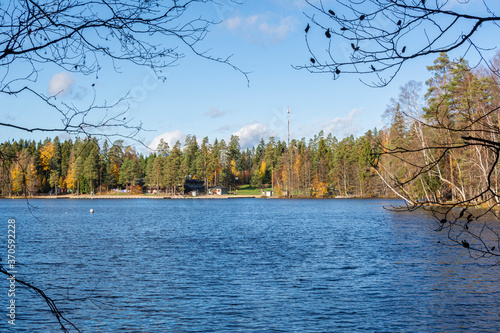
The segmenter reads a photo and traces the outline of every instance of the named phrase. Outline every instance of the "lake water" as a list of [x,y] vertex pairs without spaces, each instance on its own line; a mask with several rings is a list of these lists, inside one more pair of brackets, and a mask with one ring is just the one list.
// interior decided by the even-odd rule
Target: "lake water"
[[[423,212],[398,213],[382,208],[400,202],[388,200],[276,200],[254,199],[220,200],[30,200],[36,208],[31,215],[25,200],[0,200],[0,252],[3,264],[7,259],[7,220],[16,218],[16,251],[18,276],[43,289],[82,332],[441,332],[498,332],[500,327],[500,268],[485,267],[470,258],[463,249],[438,244],[445,236],[434,231],[434,220]],[[34,294],[18,287],[16,291],[16,329],[7,323],[8,282],[2,274],[0,288],[0,332],[59,332],[58,325],[45,304]]]

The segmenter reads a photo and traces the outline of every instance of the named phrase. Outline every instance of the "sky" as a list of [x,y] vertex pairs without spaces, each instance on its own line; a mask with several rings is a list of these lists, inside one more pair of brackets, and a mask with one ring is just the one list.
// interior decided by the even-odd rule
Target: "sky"
[[[292,65],[305,65],[310,58],[304,39],[304,29],[309,21],[305,14],[312,11],[303,0],[244,0],[238,5],[227,0],[223,0],[205,7],[205,13],[221,22],[212,28],[199,47],[215,56],[226,57],[230,55],[232,64],[249,73],[248,78],[226,65],[210,61],[188,54],[173,67],[166,69],[166,82],[159,82],[149,68],[120,63],[119,73],[109,64],[104,63],[98,77],[64,72],[59,68],[47,67],[39,75],[36,83],[47,95],[62,91],[59,97],[67,103],[85,103],[94,89],[99,100],[111,103],[128,94],[130,107],[126,115],[133,123],[141,123],[144,129],[137,137],[144,145],[137,148],[142,152],[147,152],[146,147],[154,149],[161,138],[172,146],[177,139],[183,143],[186,135],[194,135],[200,140],[207,135],[212,143],[215,138],[227,140],[233,135],[238,135],[243,149],[258,144],[261,138],[267,140],[270,136],[287,141],[287,108],[291,113],[290,134],[292,139],[311,138],[321,130],[334,135],[339,139],[352,135],[359,137],[371,129],[384,127],[383,114],[392,97],[397,97],[400,86],[411,80],[425,82],[430,76],[425,66],[432,64],[433,57],[422,58],[404,66],[394,81],[385,88],[372,88],[361,83],[358,77],[345,75],[334,81],[328,74],[312,74],[307,71],[294,69]],[[60,124],[60,115],[48,109],[32,98],[0,96],[0,117],[2,121],[30,126],[54,126]],[[54,137],[55,133],[29,133],[19,130],[0,127],[0,141],[24,139],[43,140],[46,136]],[[67,134],[61,133],[60,138],[70,138]]]

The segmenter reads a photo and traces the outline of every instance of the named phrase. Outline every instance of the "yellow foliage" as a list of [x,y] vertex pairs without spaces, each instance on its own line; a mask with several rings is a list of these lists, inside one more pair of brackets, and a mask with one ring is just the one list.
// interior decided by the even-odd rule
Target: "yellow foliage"
[[27,187],[29,192],[35,192],[37,188],[38,181],[36,169],[34,163],[30,162],[27,167],[26,174],[26,181]]
[[274,195],[278,196],[282,196],[284,195],[283,190],[280,186],[276,186],[275,188],[274,186]]
[[18,165],[17,165],[12,168],[11,174],[12,180],[12,188],[13,192],[18,193],[22,192],[23,188],[23,183],[24,173]]
[[317,198],[323,198],[326,194],[328,192],[328,188],[326,183],[324,182],[319,181],[319,180],[318,176],[316,176],[313,181],[312,184],[312,195]]
[[37,173],[34,163],[34,158],[27,153],[28,152],[24,150],[17,153],[17,158],[14,164],[12,165],[10,174],[12,181],[12,188],[13,192],[18,193],[27,191],[30,192],[35,192],[38,184]]
[[112,167],[112,171],[111,169],[112,174],[114,174],[116,182],[119,182],[119,166],[117,164],[113,164]]
[[40,164],[43,168],[43,170],[48,171],[50,168],[50,161],[52,158],[54,154],[54,146],[52,142],[47,142],[40,150]]
[[283,168],[283,170],[281,170],[281,181],[284,183],[286,183],[288,179],[288,173],[287,168]]
[[260,168],[261,175],[264,176],[266,168],[266,162],[264,161],[262,161]]
[[67,172],[67,175],[64,181],[65,185],[68,190],[72,190],[76,188],[76,178],[74,174],[75,172],[72,165],[70,165]]
[[299,175],[302,162],[301,161],[300,155],[296,155],[298,156],[295,159],[295,161],[293,166],[293,170],[297,176],[298,175]]
[[240,176],[240,172],[236,170],[236,162],[233,158],[230,163],[231,167],[231,172],[234,176],[238,177]]

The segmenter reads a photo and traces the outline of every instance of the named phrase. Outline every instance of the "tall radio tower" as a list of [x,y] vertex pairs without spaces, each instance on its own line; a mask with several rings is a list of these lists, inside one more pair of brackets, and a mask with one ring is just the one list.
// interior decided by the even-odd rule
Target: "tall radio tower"
[[288,105],[287,109],[288,119],[288,147],[290,144],[290,109]]

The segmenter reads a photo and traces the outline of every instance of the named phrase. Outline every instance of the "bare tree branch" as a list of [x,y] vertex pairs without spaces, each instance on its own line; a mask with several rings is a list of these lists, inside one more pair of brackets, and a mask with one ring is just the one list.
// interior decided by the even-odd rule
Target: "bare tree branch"
[[72,322],[65,318],[65,317],[60,311],[56,305],[54,300],[45,294],[45,292],[32,284],[29,283],[12,275],[2,266],[0,266],[0,273],[6,275],[8,279],[12,279],[16,282],[25,287],[29,290],[34,292],[44,300],[49,308],[52,314],[57,320],[59,324],[62,331],[65,332],[70,332],[67,326],[70,326],[78,332],[81,332]]
[[131,1],[111,0],[66,0],[62,1],[10,0],[0,6],[0,93],[13,96],[33,96],[62,115],[62,126],[50,127],[26,127],[21,124],[1,122],[0,126],[9,127],[27,131],[60,131],[74,134],[110,136],[118,135],[120,129],[125,131],[122,136],[133,137],[143,129],[141,124],[135,124],[123,117],[125,112],[113,110],[119,103],[128,100],[128,95],[113,105],[97,104],[95,88],[92,84],[93,96],[88,107],[83,108],[68,104],[54,95],[47,95],[36,88],[39,71],[52,64],[69,73],[79,73],[98,76],[104,61],[112,61],[116,71],[118,62],[126,62],[150,68],[159,80],[166,81],[164,70],[184,57],[186,52],[214,62],[229,66],[243,75],[248,82],[248,75],[229,61],[231,57],[217,57],[200,48],[199,44],[206,36],[210,27],[218,22],[202,14],[208,5],[216,5],[216,1],[208,0],[162,1],[156,0],[135,0]]
[[[387,85],[397,74],[406,62],[429,55],[460,49],[464,49],[464,55],[472,48],[482,57],[480,48],[473,41],[479,30],[498,26],[500,18],[486,3],[474,5],[474,11],[477,15],[471,14],[468,0],[456,3],[444,0],[427,1],[413,0],[370,0],[319,1],[319,3],[306,0],[311,9],[306,15],[310,20],[312,27],[306,30],[305,37],[306,45],[312,57],[311,63],[297,66],[294,68],[307,70],[313,73],[330,73],[335,80],[342,74],[361,74],[373,79],[369,86],[379,87]],[[316,35],[327,35],[323,43]]]

